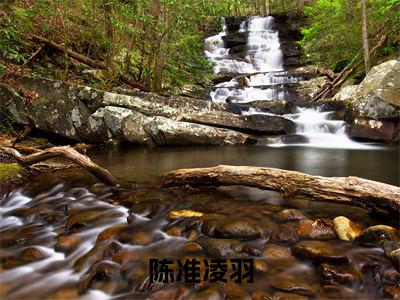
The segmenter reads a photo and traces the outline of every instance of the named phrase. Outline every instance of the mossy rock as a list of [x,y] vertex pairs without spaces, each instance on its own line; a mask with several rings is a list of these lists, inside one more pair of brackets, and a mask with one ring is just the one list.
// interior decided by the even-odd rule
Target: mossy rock
[[23,167],[15,163],[0,163],[0,184],[4,183],[6,180],[11,179],[12,179],[17,176],[22,172],[23,168]]

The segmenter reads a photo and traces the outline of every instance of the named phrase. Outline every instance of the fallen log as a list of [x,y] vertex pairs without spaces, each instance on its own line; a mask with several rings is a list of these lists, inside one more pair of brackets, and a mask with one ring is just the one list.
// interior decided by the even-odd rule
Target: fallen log
[[328,177],[314,176],[294,171],[290,171],[272,168],[239,166],[228,166],[222,165],[215,167],[207,168],[183,169],[172,171],[161,177],[159,184],[161,187],[192,186],[213,186],[242,185],[281,192],[284,197],[305,198],[312,200],[344,204],[375,210],[382,209],[391,213],[400,214],[400,188],[395,186],[356,177]]
[[85,169],[94,176],[103,182],[109,185],[114,186],[118,186],[119,182],[113,177],[109,171],[101,167],[96,164],[88,157],[78,152],[72,148],[68,146],[53,147],[28,155],[23,155],[15,149],[8,147],[0,146],[0,151],[3,153],[13,157],[17,162],[19,164],[25,167],[31,166],[35,164],[49,159],[62,157],[72,161]]

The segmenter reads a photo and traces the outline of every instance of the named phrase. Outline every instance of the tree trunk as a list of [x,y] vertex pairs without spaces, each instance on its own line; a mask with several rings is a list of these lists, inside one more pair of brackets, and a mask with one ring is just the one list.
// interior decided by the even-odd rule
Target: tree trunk
[[367,18],[366,0],[361,0],[362,14],[362,33],[363,37],[362,38],[363,42],[364,56],[365,67],[366,73],[368,73],[370,69],[370,61],[369,52],[368,37]]
[[329,177],[314,176],[298,172],[271,168],[255,167],[247,167],[223,166],[208,168],[184,169],[173,171],[166,174],[160,179],[160,186],[165,187],[183,186],[187,185],[194,186],[213,186],[242,185],[277,191],[282,193],[284,197],[303,198],[311,200],[337,203],[351,205],[371,209],[381,209],[399,215],[400,211],[400,188],[395,186],[390,185],[356,177]]
[[103,0],[104,17],[105,21],[105,31],[108,41],[108,52],[106,56],[107,60],[107,67],[111,69],[113,57],[113,44],[114,40],[113,35],[113,29],[111,15],[112,17],[112,5],[110,1],[111,0]]
[[155,59],[153,73],[152,91],[157,92],[161,91],[162,87],[163,80],[163,76],[165,65],[166,60],[165,53],[162,52],[164,51],[157,51],[157,53]]
[[45,150],[32,154],[26,156],[22,155],[16,150],[12,148],[8,147],[0,146],[0,151],[10,156],[14,157],[19,164],[26,167],[49,159],[54,158],[60,157],[68,159],[74,162],[85,169],[94,176],[103,182],[109,185],[114,186],[119,185],[118,181],[113,177],[109,171],[101,167],[96,164],[88,157],[78,152],[72,148],[68,146],[56,147],[49,148]]

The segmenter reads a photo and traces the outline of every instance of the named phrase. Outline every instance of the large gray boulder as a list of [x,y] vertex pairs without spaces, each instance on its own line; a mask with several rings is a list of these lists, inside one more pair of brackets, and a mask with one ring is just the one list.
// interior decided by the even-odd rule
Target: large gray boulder
[[154,143],[156,146],[179,146],[202,145],[232,145],[249,143],[252,141],[248,137],[238,132],[226,129],[217,128],[209,126],[185,122],[181,122],[163,117],[154,117],[152,118],[148,118],[143,126],[144,130]]
[[40,78],[23,78],[19,81],[25,88],[36,92],[38,96],[29,103],[9,86],[4,84],[0,84],[0,103],[3,113],[19,124],[28,124],[28,116],[34,120],[36,128],[54,134],[73,140],[93,143],[104,142],[113,139],[139,144],[164,145],[211,145],[242,144],[256,141],[247,134],[277,134],[293,132],[294,128],[294,122],[278,116],[261,115],[257,116],[240,116],[227,111],[227,105],[214,103],[209,101],[177,96],[168,98],[148,93],[135,93],[131,95],[118,94],[101,91],[87,87],[68,84],[64,82]]
[[342,89],[335,97],[336,100],[345,102],[348,108],[347,119],[347,131],[351,137],[394,143],[399,143],[400,93],[400,60],[392,60],[383,63],[372,68],[360,85],[356,86],[348,86]]
[[301,103],[302,102],[308,103],[309,102],[317,96],[324,87],[328,85],[329,81],[328,77],[326,76],[322,76],[318,77],[312,78],[308,80],[301,81],[296,85],[295,89],[295,93],[297,97],[297,101]]

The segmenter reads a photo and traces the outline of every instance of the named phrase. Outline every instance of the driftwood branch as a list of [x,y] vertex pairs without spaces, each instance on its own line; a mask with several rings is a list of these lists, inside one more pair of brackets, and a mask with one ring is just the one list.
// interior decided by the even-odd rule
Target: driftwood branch
[[119,185],[118,181],[112,176],[110,172],[94,163],[90,158],[78,152],[69,146],[53,147],[47,149],[39,152],[28,155],[23,155],[15,149],[8,147],[0,146],[0,151],[6,154],[15,158],[17,163],[25,167],[30,166],[35,164],[49,159],[62,157],[70,160],[87,170],[87,171],[100,180],[108,185],[115,186]]
[[187,185],[194,186],[211,186],[234,185],[242,185],[281,192],[284,197],[300,197],[312,200],[345,204],[375,210],[379,208],[397,215],[400,214],[400,188],[395,186],[356,177],[328,177],[314,176],[298,172],[272,168],[254,167],[247,167],[243,166],[239,167],[222,165],[217,167],[208,168],[184,169],[173,171],[166,174],[160,179],[160,186],[165,187],[183,186]]
[[[70,49],[64,47],[50,40],[40,36],[33,35],[33,39],[34,39],[46,45],[56,51],[76,60],[93,68],[100,69],[107,69],[107,64],[103,62],[94,60],[88,57],[78,53]],[[135,88],[137,88],[143,91],[149,91],[148,87],[147,87],[141,83],[137,82],[129,76],[125,75],[120,75],[122,80],[129,85]]]

